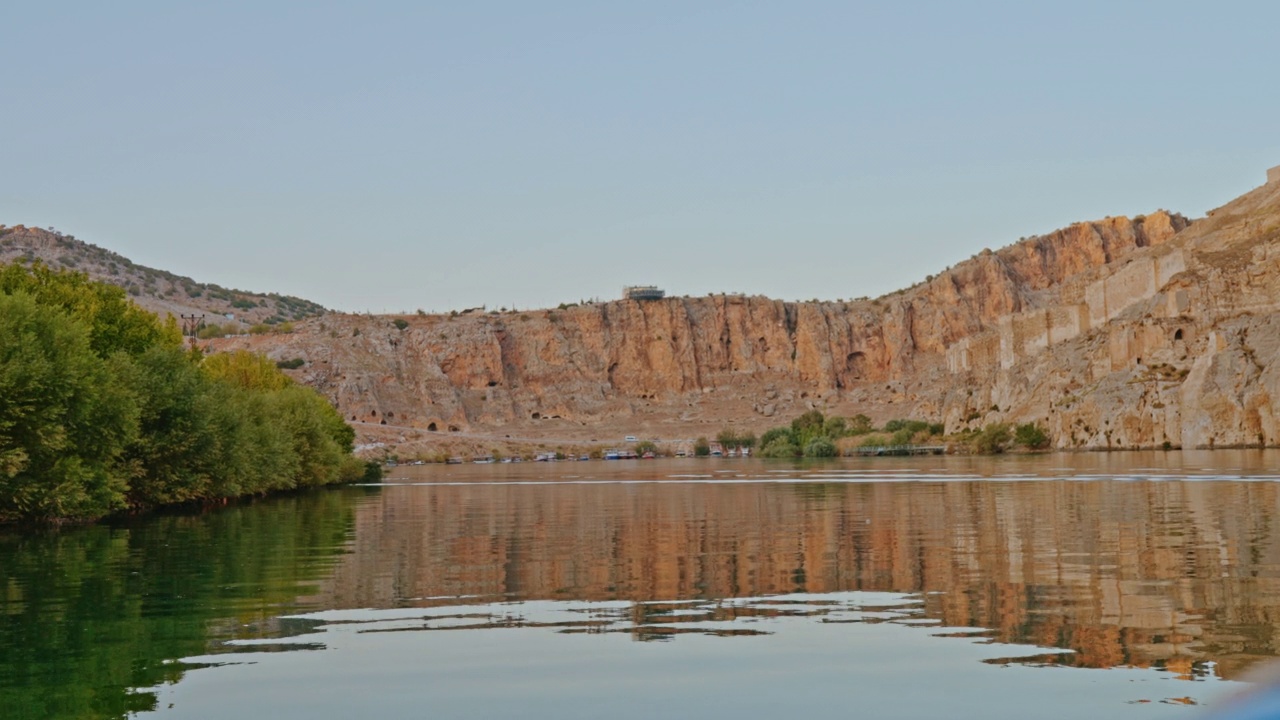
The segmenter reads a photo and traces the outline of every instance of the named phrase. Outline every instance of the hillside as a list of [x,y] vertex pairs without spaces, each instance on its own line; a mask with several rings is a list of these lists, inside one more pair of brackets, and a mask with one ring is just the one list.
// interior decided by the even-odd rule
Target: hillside
[[136,264],[118,254],[55,231],[29,227],[0,225],[0,263],[38,260],[51,267],[83,271],[93,279],[123,287],[137,304],[162,315],[203,314],[210,316],[207,322],[217,322],[238,330],[259,323],[276,324],[325,314],[325,308],[313,302],[290,296],[254,293],[224,288],[218,285],[196,282],[190,278]]
[[[291,375],[327,395],[366,443],[382,443],[408,453],[445,447],[461,452],[515,444],[618,443],[624,435],[671,440],[714,434],[724,427],[759,432],[812,408],[843,415],[866,414],[876,422],[909,417],[943,423],[949,433],[997,422],[1038,422],[1060,448],[1208,447],[1280,444],[1280,423],[1272,401],[1280,392],[1280,182],[1271,182],[1194,221],[1166,211],[1085,222],[974,256],[915,285],[883,297],[845,302],[784,302],[756,296],[721,295],[587,303],[546,310],[380,316],[331,313],[295,322],[293,332],[207,340],[208,351],[250,348],[291,364]],[[23,252],[113,278],[151,307],[208,300],[266,303],[246,309],[246,320],[297,319],[314,307],[285,298],[237,293],[129,265],[113,254],[43,231],[6,229],[0,239],[3,253]]]
[[[1226,210],[1196,224],[1169,212],[1083,223],[975,256],[910,288],[874,300],[791,303],[733,295],[604,302],[539,311],[381,317],[334,314],[301,324],[293,335],[220,340],[214,348],[249,347],[303,364],[294,375],[326,393],[366,438],[405,447],[531,439],[559,442],[618,442],[624,434],[669,439],[711,435],[726,426],[759,431],[813,408],[845,415],[865,413],[878,422],[901,416],[944,422],[950,432],[994,422],[1035,421],[1047,426],[1059,447],[1115,447],[1257,443],[1257,432],[1203,437],[1176,423],[1159,426],[1124,419],[1145,405],[1120,391],[1115,402],[1087,406],[1078,400],[1106,381],[1136,392],[1129,351],[1147,356],[1136,377],[1179,375],[1184,360],[1157,353],[1157,340],[1124,344],[1135,309],[1152,303],[1186,316],[1186,364],[1206,349],[1193,340],[1241,309],[1206,289],[1166,295],[1170,283],[1198,287],[1191,274],[1200,261],[1194,240],[1219,225]],[[1115,424],[1139,428],[1122,435]]]

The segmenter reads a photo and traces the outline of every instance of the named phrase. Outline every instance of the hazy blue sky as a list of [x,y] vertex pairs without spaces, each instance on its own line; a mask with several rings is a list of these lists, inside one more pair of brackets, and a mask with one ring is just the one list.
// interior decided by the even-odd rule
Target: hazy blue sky
[[892,291],[978,252],[1077,221],[1168,208],[1196,216],[1263,182],[1265,167],[1280,164],[1280,63],[1275,40],[1280,2],[704,2],[109,3],[49,1],[8,4],[0,13],[0,223],[52,226],[152,266],[243,289],[291,293],[346,310],[439,310],[476,305],[534,307],[618,294],[622,284],[655,283],[678,295],[737,290],[789,299],[857,297]]

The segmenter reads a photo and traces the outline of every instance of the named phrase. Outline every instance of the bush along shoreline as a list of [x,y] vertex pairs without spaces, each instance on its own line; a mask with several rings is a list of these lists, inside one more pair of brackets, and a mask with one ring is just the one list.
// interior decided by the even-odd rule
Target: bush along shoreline
[[793,420],[790,424],[768,429],[757,440],[751,435],[752,444],[759,447],[758,456],[766,458],[818,458],[856,455],[868,448],[886,448],[916,446],[944,446],[948,453],[997,454],[1009,451],[1040,451],[1048,448],[1051,440],[1045,430],[1037,424],[1029,423],[1015,426],[1003,423],[990,424],[980,429],[967,430],[947,435],[942,424],[918,420],[900,419],[887,421],[882,428],[875,428],[868,416],[860,415],[849,418],[836,416],[826,417],[820,411],[812,410]]
[[202,502],[379,478],[380,468],[352,456],[354,432],[321,395],[288,379],[269,359],[243,351],[207,356],[185,348],[174,319],[163,320],[131,303],[121,288],[90,280],[86,274],[14,263],[0,267],[0,522],[91,521],[115,512],[175,504]]

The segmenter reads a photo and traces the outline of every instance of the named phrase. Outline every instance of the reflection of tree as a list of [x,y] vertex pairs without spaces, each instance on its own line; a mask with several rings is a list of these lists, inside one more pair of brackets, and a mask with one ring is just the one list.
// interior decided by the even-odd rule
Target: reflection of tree
[[266,501],[205,514],[151,517],[115,527],[97,526],[41,534],[0,536],[0,713],[15,718],[116,718],[155,707],[155,695],[133,690],[178,680],[186,669],[174,660],[211,651],[211,640],[228,638],[230,633],[259,634],[302,593],[332,565],[351,529],[350,493],[333,491]]
[[1074,649],[1067,662],[1088,667],[1158,664],[1187,675],[1196,661],[1217,660],[1220,674],[1230,677],[1259,657],[1280,655],[1280,545],[1271,535],[1272,518],[1280,507],[1280,489],[1272,483],[1095,481],[953,482],[934,483],[487,486],[442,486],[390,492],[358,513],[355,549],[325,586],[326,602],[354,607],[414,605],[415,598],[470,596],[528,599],[653,601],[862,590],[925,592],[926,613],[947,625],[990,628],[998,640]]

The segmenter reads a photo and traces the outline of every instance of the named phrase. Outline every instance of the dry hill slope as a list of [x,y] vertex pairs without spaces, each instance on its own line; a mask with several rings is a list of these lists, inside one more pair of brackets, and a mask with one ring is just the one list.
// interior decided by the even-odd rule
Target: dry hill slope
[[[230,290],[214,284],[199,283],[189,278],[139,265],[115,253],[55,231],[29,227],[0,225],[0,263],[38,260],[53,268],[68,268],[85,272],[93,279],[117,285],[125,289],[137,304],[162,315],[205,314],[210,316],[208,321],[239,328],[259,323],[277,324],[320,315],[326,312],[321,305],[295,297]],[[234,315],[234,320],[226,320],[228,314]]]

